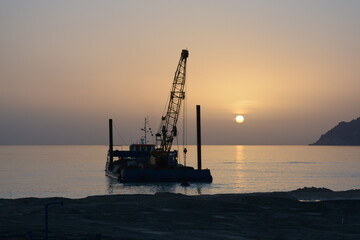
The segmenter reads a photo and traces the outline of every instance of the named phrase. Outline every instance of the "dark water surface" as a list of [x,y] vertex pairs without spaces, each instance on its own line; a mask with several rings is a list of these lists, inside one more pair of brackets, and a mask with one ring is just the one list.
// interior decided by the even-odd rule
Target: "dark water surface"
[[[192,195],[200,194],[238,193],[280,191],[292,190],[307,186],[324,187],[337,190],[360,189],[360,147],[296,146],[250,146],[232,145],[230,146],[203,146],[203,168],[210,168],[214,179],[213,184],[192,184],[188,187],[182,187],[178,184],[122,184],[108,178],[104,173],[104,167],[106,159],[107,146],[0,146],[0,198],[41,197],[59,196],[73,198],[79,198],[92,195],[117,194],[153,194],[157,192],[172,192]],[[196,167],[196,146],[188,146],[187,165]]]

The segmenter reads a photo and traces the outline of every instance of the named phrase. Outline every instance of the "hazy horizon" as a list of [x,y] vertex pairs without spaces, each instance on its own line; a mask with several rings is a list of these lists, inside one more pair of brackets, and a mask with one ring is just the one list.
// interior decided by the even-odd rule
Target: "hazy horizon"
[[[112,118],[116,127],[114,131],[115,144],[128,144],[139,140],[144,118],[149,117],[151,127],[156,131],[167,100],[173,77],[182,49],[189,49],[186,88],[189,144],[195,144],[195,105],[199,104],[202,108],[202,141],[204,145],[305,145],[315,142],[324,133],[342,121],[348,122],[360,116],[360,2],[327,0],[311,1],[237,1],[233,0],[217,1],[87,1],[0,1],[0,30],[2,34],[0,41],[0,145],[106,145],[108,140],[108,119]],[[237,124],[234,119],[239,113],[245,117],[245,123]],[[181,130],[183,123],[181,119],[178,125]]]

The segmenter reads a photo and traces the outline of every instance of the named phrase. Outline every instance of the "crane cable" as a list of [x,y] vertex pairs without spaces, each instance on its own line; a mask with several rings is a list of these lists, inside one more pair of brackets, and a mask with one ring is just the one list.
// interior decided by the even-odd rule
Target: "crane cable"
[[[183,150],[184,162],[184,166],[186,166],[186,162],[187,144],[187,92],[187,85],[189,84],[185,84],[185,95],[183,111]],[[184,78],[186,77],[185,75]]]
[[114,124],[114,128],[117,134],[120,138],[123,144],[124,145],[128,145],[128,144],[123,138],[120,133],[119,129],[117,127],[115,122]]
[[[163,117],[167,115],[167,113],[169,106],[170,99],[172,94],[173,84],[173,82],[170,87],[170,91],[168,91],[167,99],[164,106],[163,112],[162,114],[160,123],[158,129],[158,133],[161,133],[163,121]],[[175,75],[176,75],[177,70],[176,68]],[[185,86],[186,88],[186,85]]]

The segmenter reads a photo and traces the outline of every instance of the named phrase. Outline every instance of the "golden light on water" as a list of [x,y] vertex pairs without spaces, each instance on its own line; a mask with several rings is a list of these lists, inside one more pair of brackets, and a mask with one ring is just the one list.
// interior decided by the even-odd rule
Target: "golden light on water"
[[238,123],[243,123],[245,119],[242,115],[238,115],[237,117],[236,115],[235,121]]

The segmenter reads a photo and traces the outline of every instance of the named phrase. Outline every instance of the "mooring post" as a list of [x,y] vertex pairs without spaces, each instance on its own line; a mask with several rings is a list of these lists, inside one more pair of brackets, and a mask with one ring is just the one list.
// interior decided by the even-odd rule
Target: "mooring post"
[[48,240],[48,209],[50,205],[54,205],[58,204],[62,206],[64,205],[63,201],[59,200],[61,201],[56,201],[45,204],[45,240]]
[[202,169],[201,162],[201,124],[200,109],[200,105],[196,105],[196,109],[197,127],[197,147],[198,165],[198,170],[200,170]]
[[109,152],[110,162],[112,165],[113,161],[113,130],[112,119],[109,119]]

